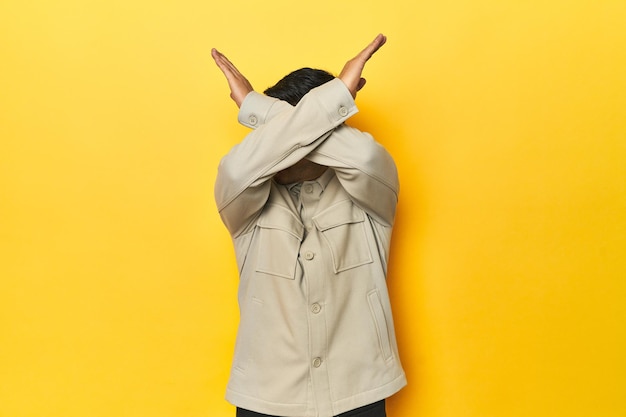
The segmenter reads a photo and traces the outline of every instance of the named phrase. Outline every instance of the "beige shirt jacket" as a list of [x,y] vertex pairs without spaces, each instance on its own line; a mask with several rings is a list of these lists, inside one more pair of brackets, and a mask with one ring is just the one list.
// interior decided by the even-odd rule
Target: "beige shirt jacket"
[[[219,212],[233,239],[240,276],[239,293],[240,322],[226,399],[236,406],[265,414],[298,417],[330,417],[388,397],[402,388],[407,382],[399,359],[386,283],[387,262],[398,193],[397,171],[391,155],[369,135],[343,124],[357,111],[353,98],[341,80],[335,79],[309,92],[295,107],[285,102],[253,92],[246,97],[239,111],[239,121],[253,130],[220,161],[215,189],[215,196]],[[293,165],[303,157],[330,168],[316,181],[305,181],[300,188],[281,185],[272,179],[275,173]]]

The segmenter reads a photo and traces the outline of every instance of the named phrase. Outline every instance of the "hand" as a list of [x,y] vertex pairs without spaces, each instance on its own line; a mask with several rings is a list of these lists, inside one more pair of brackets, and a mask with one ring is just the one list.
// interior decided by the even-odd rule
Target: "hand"
[[341,72],[338,78],[342,80],[346,85],[353,97],[356,97],[356,93],[365,85],[366,81],[361,75],[364,68],[365,64],[380,47],[386,43],[386,36],[380,33],[371,43],[356,56],[347,62]]
[[221,53],[214,48],[213,47],[211,54],[216,63],[227,79],[231,92],[230,97],[234,100],[238,107],[240,107],[247,94],[254,90],[250,83],[228,59]]

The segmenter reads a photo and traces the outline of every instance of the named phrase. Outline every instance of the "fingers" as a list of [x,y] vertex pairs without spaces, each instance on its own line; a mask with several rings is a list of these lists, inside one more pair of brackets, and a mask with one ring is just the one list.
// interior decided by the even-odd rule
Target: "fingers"
[[[364,87],[365,81],[361,76],[363,70],[366,62],[386,43],[387,37],[382,34],[378,34],[372,42],[368,45],[352,59],[348,61],[339,75],[339,78],[345,83],[353,97],[356,97],[356,93]],[[212,47],[211,54],[216,64],[223,73],[227,80],[231,91],[231,97],[235,102],[240,107],[245,97],[253,88],[249,82],[228,58],[216,49]]]
[[353,97],[356,97],[356,93],[365,85],[365,81],[361,76],[366,63],[386,42],[387,38],[382,34],[378,34],[375,39],[353,58],[347,62],[338,77],[346,84]]
[[217,65],[227,78],[234,76],[240,75],[240,73],[234,65],[220,52],[214,48],[211,50],[211,54],[214,60]]
[[387,39],[385,35],[379,33],[374,40],[364,49],[356,56],[364,61],[369,60],[373,54],[379,50],[386,42]]
[[250,83],[228,59],[228,58],[216,49],[212,47],[211,54],[216,64],[225,76],[229,85],[231,92],[231,98],[234,100],[238,107],[240,107],[246,95],[253,89]]

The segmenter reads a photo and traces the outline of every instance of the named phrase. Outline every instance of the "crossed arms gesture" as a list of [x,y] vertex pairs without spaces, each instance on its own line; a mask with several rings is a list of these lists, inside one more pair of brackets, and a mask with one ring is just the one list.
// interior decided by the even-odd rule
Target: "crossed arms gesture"
[[[368,46],[345,64],[338,78],[342,80],[352,95],[355,98],[357,93],[366,83],[366,79],[361,77],[364,67],[366,63],[380,47],[384,45],[387,37],[380,33]],[[216,64],[225,76],[229,85],[231,91],[230,96],[239,108],[249,92],[254,90],[250,83],[228,59],[225,55],[213,48],[211,52],[213,58]]]

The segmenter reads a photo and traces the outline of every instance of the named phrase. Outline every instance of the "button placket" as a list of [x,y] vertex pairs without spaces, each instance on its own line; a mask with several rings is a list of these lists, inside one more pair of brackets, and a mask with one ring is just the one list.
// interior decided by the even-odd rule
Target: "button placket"
[[[306,281],[308,307],[307,318],[309,329],[309,367],[311,371],[311,382],[314,395],[319,403],[330,403],[329,392],[327,369],[323,359],[326,355],[327,339],[327,333],[324,302],[326,294],[324,258],[320,240],[321,236],[317,233],[311,218],[316,212],[323,190],[321,184],[316,181],[305,181],[301,188],[300,199],[303,209],[300,213],[302,222],[310,231],[304,239],[300,249],[301,263]],[[333,415],[329,410],[317,410],[322,415]]]

